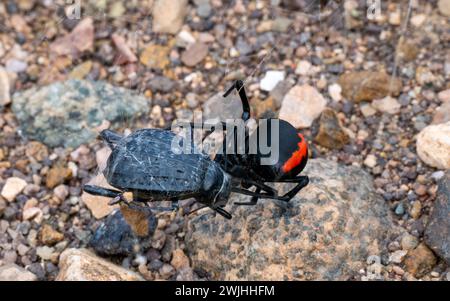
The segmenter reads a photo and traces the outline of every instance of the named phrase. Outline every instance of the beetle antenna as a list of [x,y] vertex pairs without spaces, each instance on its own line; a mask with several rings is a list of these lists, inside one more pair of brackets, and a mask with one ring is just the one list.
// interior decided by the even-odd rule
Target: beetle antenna
[[99,136],[103,139],[112,150],[119,142],[123,137],[116,133],[110,130],[106,129],[102,131],[101,131]]

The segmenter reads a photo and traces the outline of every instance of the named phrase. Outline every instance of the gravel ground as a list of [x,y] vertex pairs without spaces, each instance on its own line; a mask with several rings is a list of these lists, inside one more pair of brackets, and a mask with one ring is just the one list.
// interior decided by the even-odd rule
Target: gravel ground
[[[78,145],[42,143],[27,135],[27,127],[38,127],[32,108],[22,120],[22,106],[16,106],[19,93],[35,87],[34,96],[45,86],[59,81],[74,80],[104,81],[116,87],[123,87],[146,97],[149,109],[137,115],[95,120],[95,130],[111,127],[123,132],[145,127],[166,127],[173,119],[189,117],[196,108],[206,113],[218,107],[213,95],[225,90],[234,79],[244,79],[255,117],[280,116],[297,126],[310,143],[310,156],[364,168],[373,176],[376,192],[382,196],[393,213],[394,222],[410,234],[409,240],[389,244],[389,252],[398,256],[384,265],[385,280],[444,280],[450,278],[446,261],[415,246],[424,240],[424,233],[437,192],[437,183],[450,167],[448,141],[443,146],[425,134],[423,148],[418,147],[419,133],[432,123],[437,127],[435,136],[448,139],[450,73],[449,28],[450,1],[413,1],[409,16],[408,1],[381,1],[381,14],[370,21],[365,14],[364,1],[220,1],[214,0],[176,1],[83,1],[80,19],[70,17],[78,8],[55,0],[6,0],[0,4],[0,187],[0,266],[12,263],[25,268],[40,280],[55,280],[60,270],[60,255],[65,249],[86,247],[94,232],[110,212],[110,208],[93,208],[81,196],[81,186],[98,174],[98,167],[107,157],[105,146],[99,141],[86,139]],[[200,272],[190,267],[184,240],[188,219],[181,212],[161,213],[148,247],[137,255],[108,256],[108,260],[140,273],[146,280],[169,279],[175,280],[208,279]],[[53,134],[54,124],[66,124],[71,115],[61,117],[54,106],[47,108],[38,101],[34,106],[46,108],[49,112],[47,132],[37,131],[44,137]],[[409,271],[415,263],[413,256],[431,257],[427,271],[414,276]],[[419,254],[410,253],[404,263],[404,243]],[[192,200],[181,203],[185,211],[191,208]],[[371,279],[363,268],[359,280]]]

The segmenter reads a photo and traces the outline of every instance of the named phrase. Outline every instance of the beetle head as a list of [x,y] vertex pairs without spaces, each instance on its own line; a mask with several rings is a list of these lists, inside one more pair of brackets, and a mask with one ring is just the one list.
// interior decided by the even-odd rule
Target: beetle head
[[231,191],[231,177],[222,170],[218,165],[214,163],[209,166],[205,174],[205,177],[203,183],[203,193],[204,197],[202,198],[201,202],[211,207],[212,208],[221,207],[226,204]]

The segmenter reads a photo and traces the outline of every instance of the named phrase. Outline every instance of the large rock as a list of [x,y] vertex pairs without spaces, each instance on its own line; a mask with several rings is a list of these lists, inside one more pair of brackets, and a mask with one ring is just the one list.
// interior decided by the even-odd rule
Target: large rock
[[[210,273],[213,279],[240,280],[345,280],[354,278],[364,266],[370,256],[387,256],[386,244],[394,237],[401,235],[402,231],[393,224],[389,209],[381,197],[376,194],[372,184],[372,178],[363,170],[353,166],[347,167],[322,159],[311,159],[303,174],[310,176],[310,184],[306,187],[287,205],[267,200],[260,201],[255,207],[227,206],[234,217],[229,221],[217,215],[207,214],[196,217],[190,222],[186,240],[191,259],[194,267]],[[232,195],[230,203],[249,199],[240,195]]]
[[355,102],[370,101],[383,98],[389,95],[398,95],[401,91],[402,87],[402,83],[400,79],[391,77],[384,72],[357,71],[344,74],[340,76],[338,83],[342,88],[342,95],[346,98]]
[[28,271],[21,267],[20,267],[15,264],[6,264],[8,265],[1,266],[0,269],[0,281],[36,281],[37,277],[32,273]]
[[448,170],[445,176],[439,181],[438,187],[437,196],[434,202],[434,207],[428,224],[425,233],[425,241],[429,247],[449,264],[450,264],[450,173]]
[[450,121],[445,123],[434,125],[430,125],[425,128],[418,134],[417,139],[416,149],[419,156],[427,165],[441,169],[450,169]]
[[312,86],[306,84],[301,86],[294,86],[285,96],[283,100],[279,115],[279,118],[287,121],[297,128],[306,128],[310,127],[312,123],[322,112],[325,108],[327,102],[323,96]]
[[29,138],[38,140],[52,147],[58,146],[75,147],[95,139],[97,135],[95,128],[101,125],[105,119],[118,126],[122,122],[128,122],[135,117],[149,112],[149,100],[126,89],[112,86],[104,82],[98,82],[78,80],[69,80],[64,82],[58,82],[48,86],[36,87],[14,95],[12,108],[19,122],[23,134]]
[[439,11],[445,16],[450,17],[450,0],[439,0],[438,5]]
[[176,34],[181,28],[183,24],[184,20],[187,10],[187,0],[156,0],[153,7],[153,26],[152,30],[155,32]]
[[59,266],[60,270],[56,280],[59,281],[135,281],[144,280],[141,276],[131,271],[125,269],[97,256],[88,250],[86,249],[66,249],[60,256]]

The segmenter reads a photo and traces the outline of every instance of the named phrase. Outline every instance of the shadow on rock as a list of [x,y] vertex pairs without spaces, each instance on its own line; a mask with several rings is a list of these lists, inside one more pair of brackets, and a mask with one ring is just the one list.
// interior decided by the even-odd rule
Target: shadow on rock
[[150,209],[144,207],[134,208],[130,208],[125,205],[116,210],[110,215],[106,219],[97,229],[88,244],[94,249],[96,253],[103,255],[123,255],[125,256],[139,252],[142,252],[150,247],[151,243],[151,238],[157,226],[157,219]]

